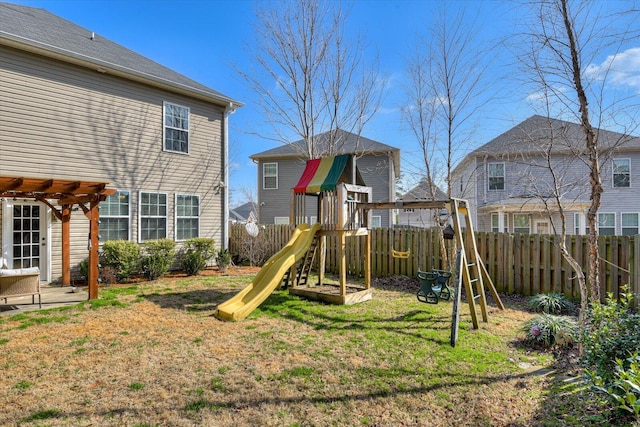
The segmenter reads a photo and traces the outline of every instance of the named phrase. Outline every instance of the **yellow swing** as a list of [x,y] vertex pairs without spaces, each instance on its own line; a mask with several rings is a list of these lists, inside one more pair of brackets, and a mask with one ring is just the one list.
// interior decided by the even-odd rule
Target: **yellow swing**
[[[407,251],[398,251],[394,249],[395,237],[395,226],[392,230],[392,246],[391,250],[393,258],[408,259],[411,254],[410,248],[411,250],[411,243],[412,233],[408,233],[407,247]],[[407,218],[407,230],[409,230],[409,221]]]

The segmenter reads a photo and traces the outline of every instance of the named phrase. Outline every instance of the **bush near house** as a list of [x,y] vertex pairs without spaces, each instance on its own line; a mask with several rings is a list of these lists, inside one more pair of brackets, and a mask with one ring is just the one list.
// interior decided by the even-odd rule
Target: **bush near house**
[[182,253],[182,268],[188,276],[196,275],[197,274],[206,268],[207,262],[217,255],[215,248],[215,243],[214,239],[208,238],[193,238],[186,241]]
[[220,249],[217,254],[216,259],[216,263],[218,267],[221,272],[226,272],[231,263],[231,255],[228,249]]
[[140,272],[141,252],[139,245],[134,242],[126,240],[108,240],[102,246],[102,250],[100,260],[102,267],[111,267],[115,270],[118,281],[122,282],[127,280]]
[[153,240],[147,241],[142,244],[143,251],[143,255],[141,263],[143,276],[148,280],[154,280],[160,278],[165,275],[173,263],[175,258],[175,249],[176,243],[170,239],[165,238],[163,239]]

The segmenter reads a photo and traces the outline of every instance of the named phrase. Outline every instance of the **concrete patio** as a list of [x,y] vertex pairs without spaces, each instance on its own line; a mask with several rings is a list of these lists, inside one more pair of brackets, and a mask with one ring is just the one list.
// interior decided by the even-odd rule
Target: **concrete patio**
[[[74,288],[70,286],[63,287],[59,286],[41,285],[42,309],[46,309],[69,305],[72,305],[87,301],[88,297],[88,293],[85,288]],[[32,303],[32,296],[25,296],[23,297],[8,297],[6,304],[4,299],[0,299],[0,315],[13,315],[35,310],[40,310],[38,303],[38,296],[35,297],[35,303]]]

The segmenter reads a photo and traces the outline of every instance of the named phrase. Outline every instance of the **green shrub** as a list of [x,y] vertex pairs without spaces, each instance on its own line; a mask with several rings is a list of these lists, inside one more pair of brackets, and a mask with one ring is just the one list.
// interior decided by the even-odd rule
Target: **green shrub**
[[154,280],[162,277],[169,269],[173,263],[175,256],[175,242],[172,240],[164,238],[164,239],[153,240],[147,241],[142,244],[144,253],[141,264],[142,264],[142,272],[147,280]]
[[540,294],[530,297],[527,303],[528,307],[537,312],[541,312],[545,313],[558,315],[563,314],[571,314],[575,312],[575,305],[562,295],[557,293],[550,293],[548,294]]
[[186,240],[182,258],[182,267],[186,274],[190,276],[198,274],[201,271],[206,268],[206,263],[216,255],[215,244],[214,240],[210,238],[193,238],[193,239]]
[[615,376],[617,359],[625,361],[640,348],[640,315],[631,313],[629,308],[634,297],[625,289],[621,292],[618,303],[613,298],[611,293],[604,304],[597,303],[592,305],[588,318],[588,323],[584,329],[582,339],[584,353],[582,359],[585,368],[594,372],[594,376],[602,378],[607,387]]
[[596,375],[594,371],[587,371],[587,374],[596,389],[606,394],[613,405],[619,409],[630,413],[635,416],[636,420],[640,420],[640,355],[635,353],[625,361],[617,358],[616,362],[614,376],[612,381],[608,384],[600,377]]
[[102,247],[101,264],[103,266],[113,267],[117,272],[118,281],[124,281],[140,272],[140,266],[141,254],[140,247],[134,242],[123,240],[109,240],[104,243]]
[[225,272],[228,268],[231,263],[231,255],[228,249],[220,249],[217,254],[216,257],[216,263],[221,272]]
[[531,343],[549,347],[555,344],[562,345],[567,345],[573,343],[577,339],[579,330],[578,325],[574,318],[566,316],[558,316],[545,313],[530,319],[525,322],[522,329],[525,334],[525,340]]
[[80,275],[80,277],[85,281],[89,280],[88,279],[88,272],[89,268],[88,259],[85,259],[78,264]]

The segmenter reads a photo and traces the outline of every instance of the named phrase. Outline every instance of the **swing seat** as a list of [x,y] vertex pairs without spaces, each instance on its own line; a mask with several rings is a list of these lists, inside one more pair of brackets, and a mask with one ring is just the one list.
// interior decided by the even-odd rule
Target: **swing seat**
[[410,257],[410,251],[403,252],[394,250],[392,248],[392,255],[394,258],[398,258],[407,259]]
[[437,281],[440,288],[440,291],[439,295],[440,299],[445,300],[449,300],[452,294],[451,289],[448,285],[449,280],[452,276],[451,271],[443,270],[439,270],[433,269],[435,270],[431,270],[438,275]]
[[451,272],[442,270],[435,270],[431,272],[418,271],[417,276],[421,282],[421,287],[417,294],[417,299],[421,302],[432,304],[437,304],[440,299],[449,300],[451,296],[451,291],[448,285],[448,281],[451,276]]

